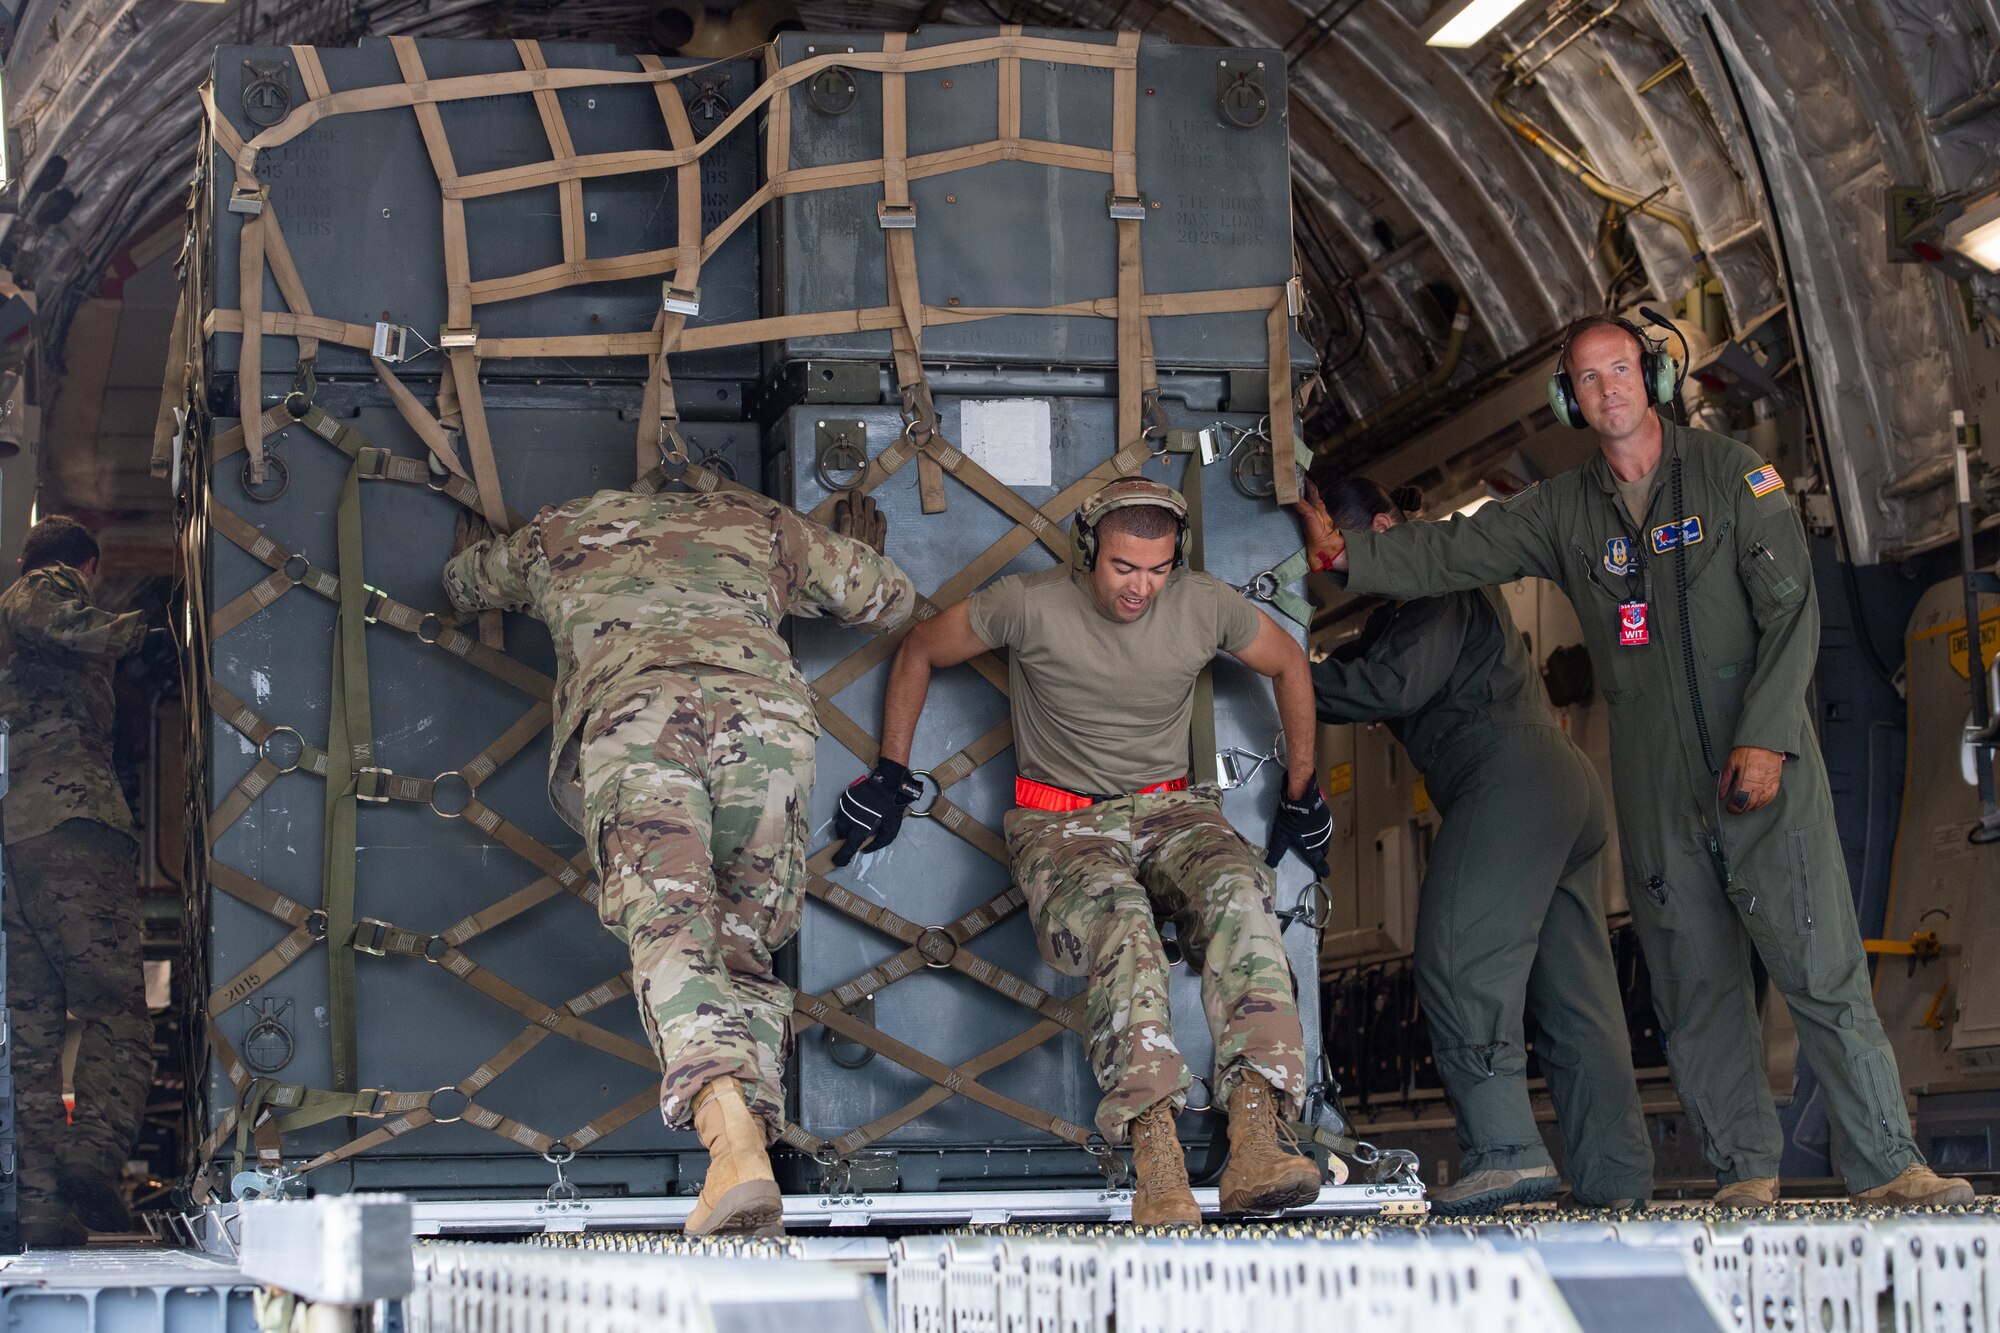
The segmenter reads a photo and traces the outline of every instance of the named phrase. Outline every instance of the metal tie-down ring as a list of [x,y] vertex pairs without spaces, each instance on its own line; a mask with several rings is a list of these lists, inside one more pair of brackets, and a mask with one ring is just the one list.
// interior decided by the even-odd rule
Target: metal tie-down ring
[[844,66],[832,65],[822,70],[807,81],[805,89],[806,100],[813,110],[828,116],[839,116],[852,109],[858,100],[858,86],[854,74]]
[[[298,770],[304,757],[305,743],[303,736],[294,728],[287,725],[279,725],[272,728],[258,747],[259,758],[274,765],[281,776]],[[271,757],[270,744],[281,735],[288,735],[297,743],[298,751],[289,762],[283,764]]]
[[923,819],[933,818],[936,805],[942,798],[942,788],[931,770],[911,770],[911,777],[921,784],[930,784],[934,789],[929,802],[920,808],[913,803],[905,812],[909,817]]
[[836,494],[850,490],[865,476],[869,460],[864,445],[843,438],[829,441],[817,451],[814,464],[815,476],[828,493]]
[[951,967],[959,947],[958,943],[943,926],[930,925],[922,928],[915,945],[926,966],[935,969],[945,970]]
[[288,466],[278,454],[267,446],[263,458],[266,469],[266,487],[270,488],[275,479],[275,488],[259,490],[253,478],[253,461],[247,458],[241,468],[240,483],[245,495],[254,502],[266,504],[274,503],[285,495],[289,488],[291,476]]

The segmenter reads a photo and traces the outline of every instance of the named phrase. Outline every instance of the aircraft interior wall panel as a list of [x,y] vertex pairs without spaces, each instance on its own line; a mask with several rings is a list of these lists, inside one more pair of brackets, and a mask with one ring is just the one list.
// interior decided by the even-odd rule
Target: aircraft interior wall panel
[[[1972,705],[1962,580],[1953,578],[1930,587],[1919,601],[1905,638],[1908,717],[1907,771],[1885,940],[1908,941],[1919,932],[1935,934],[1941,953],[1933,959],[1886,956],[1877,963],[1876,1000],[1907,1084],[1941,1094],[2000,1072],[2000,975],[1991,962],[2000,945],[2000,844],[1973,845],[1966,837],[1979,815],[1977,791],[1969,780],[1962,737]],[[1994,655],[2000,650],[2000,602],[1982,598],[1982,643],[1991,681]]]

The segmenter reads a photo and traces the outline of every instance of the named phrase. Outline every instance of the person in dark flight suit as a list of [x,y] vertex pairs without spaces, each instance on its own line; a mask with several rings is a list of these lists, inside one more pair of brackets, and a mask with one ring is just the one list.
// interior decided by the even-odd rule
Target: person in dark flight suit
[[1650,971],[1676,1089],[1720,1181],[1719,1204],[1756,1207],[1776,1202],[1782,1138],[1765,1070],[1749,957],[1753,947],[1791,1010],[1805,1054],[1825,1092],[1837,1166],[1856,1200],[1873,1205],[1969,1203],[1972,1186],[1931,1172],[1914,1143],[1895,1060],[1874,1007],[1824,767],[1806,697],[1816,662],[1819,622],[1807,542],[1776,469],[1739,441],[1666,421],[1652,407],[1672,398],[1675,372],[1665,352],[1628,322],[1594,316],[1572,326],[1549,390],[1560,419],[1596,430],[1601,452],[1583,466],[1450,522],[1340,531],[1323,508],[1301,505],[1313,559],[1357,592],[1395,598],[1429,597],[1535,575],[1561,584],[1575,606],[1610,711],[1614,785],[1627,890]]
[[[1450,1215],[1551,1198],[1561,1183],[1535,1123],[1526,1077],[1523,1004],[1532,1003],[1537,1021],[1536,1051],[1554,1096],[1574,1198],[1586,1206],[1632,1207],[1651,1195],[1653,1159],[1639,1100],[1599,887],[1598,859],[1607,839],[1604,796],[1592,765],[1560,729],[1547,703],[1542,680],[1500,594],[1481,588],[1380,606],[1358,640],[1312,668],[1316,707],[1322,723],[1385,722],[1402,742],[1443,819],[1423,882],[1417,915],[1416,979],[1440,1076],[1455,1110],[1461,1153],[1458,1178],[1430,1194],[1433,1210]],[[1315,491],[1338,526],[1387,532],[1421,508],[1421,494],[1407,488],[1392,494],[1370,479],[1331,479]]]

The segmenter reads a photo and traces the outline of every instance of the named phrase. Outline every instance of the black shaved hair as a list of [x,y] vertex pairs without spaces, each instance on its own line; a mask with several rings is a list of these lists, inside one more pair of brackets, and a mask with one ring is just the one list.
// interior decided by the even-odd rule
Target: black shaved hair
[[1176,535],[1178,528],[1178,518],[1169,508],[1155,504],[1126,505],[1110,511],[1095,526],[1100,536],[1113,532],[1121,532],[1141,540],[1153,540]]
[[25,538],[20,559],[22,572],[53,565],[62,565],[78,569],[100,555],[100,547],[90,530],[76,519],[60,515],[52,515],[36,523]]
[[1370,478],[1359,476],[1335,476],[1328,473],[1316,473],[1312,481],[1337,529],[1348,530],[1367,528],[1378,514],[1393,513],[1400,519],[1415,518],[1424,507],[1423,491],[1413,486],[1402,486],[1391,489]]

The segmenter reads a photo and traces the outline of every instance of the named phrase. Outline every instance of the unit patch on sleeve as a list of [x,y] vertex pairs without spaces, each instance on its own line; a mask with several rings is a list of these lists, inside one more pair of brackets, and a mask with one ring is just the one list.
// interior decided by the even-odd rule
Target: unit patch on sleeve
[[1630,540],[1625,537],[1613,537],[1607,540],[1604,561],[1604,568],[1614,576],[1623,576],[1629,573],[1632,568],[1630,554]]
[[1745,474],[1745,479],[1754,496],[1760,498],[1772,492],[1784,489],[1785,483],[1775,467],[1770,464],[1766,464]]
[[1698,544],[1704,538],[1700,516],[1688,516],[1653,528],[1650,533],[1651,549],[1656,554],[1663,554],[1678,548]]

